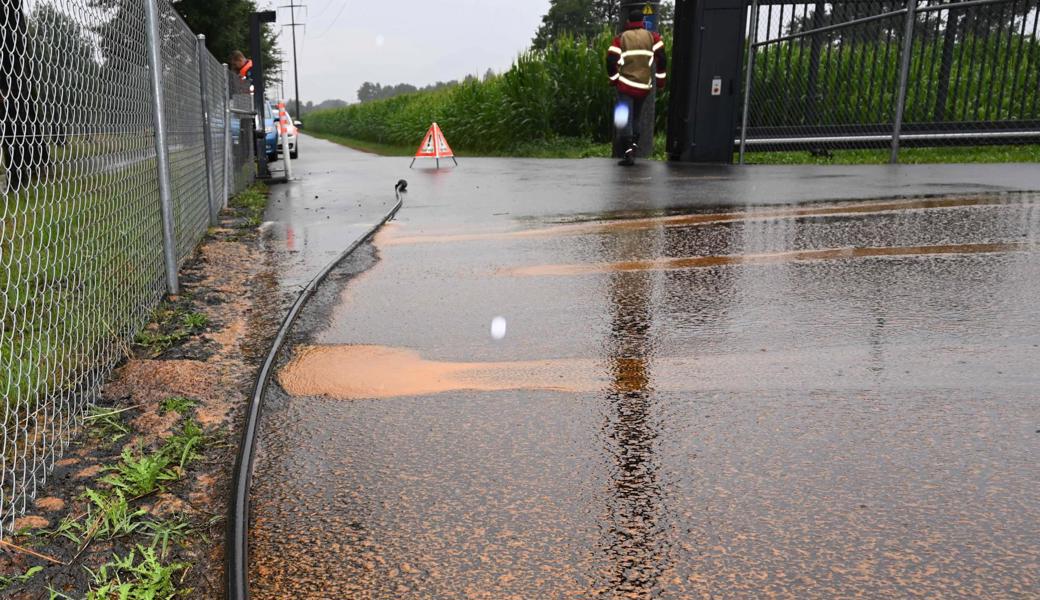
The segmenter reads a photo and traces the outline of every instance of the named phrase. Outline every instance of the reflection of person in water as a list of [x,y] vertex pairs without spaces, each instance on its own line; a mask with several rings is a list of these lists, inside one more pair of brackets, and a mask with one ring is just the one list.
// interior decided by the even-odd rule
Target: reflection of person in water
[[612,472],[612,496],[608,499],[612,536],[609,549],[610,558],[615,564],[609,585],[617,594],[635,598],[650,598],[664,567],[665,556],[657,536],[661,505],[654,458],[655,427],[652,421],[651,334],[651,275],[644,273],[619,273],[612,276],[609,289],[612,318],[611,336],[607,343],[611,383],[608,395],[611,408],[606,429],[608,447],[616,468]]

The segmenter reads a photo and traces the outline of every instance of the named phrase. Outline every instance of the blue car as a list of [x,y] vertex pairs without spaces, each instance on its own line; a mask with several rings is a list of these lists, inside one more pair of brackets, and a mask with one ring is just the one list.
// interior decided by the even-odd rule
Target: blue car
[[264,102],[264,125],[266,133],[265,144],[265,151],[269,162],[277,161],[278,155],[278,131],[275,125],[274,113],[270,102]]

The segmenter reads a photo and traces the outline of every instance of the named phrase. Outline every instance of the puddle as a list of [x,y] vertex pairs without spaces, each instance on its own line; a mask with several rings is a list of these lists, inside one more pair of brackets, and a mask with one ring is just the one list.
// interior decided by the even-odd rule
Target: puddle
[[502,270],[501,274],[515,276],[568,276],[605,273],[680,270],[735,265],[764,265],[800,262],[843,260],[858,258],[998,253],[1028,251],[1034,248],[1033,244],[1021,243],[933,245],[928,246],[847,248],[793,251],[772,253],[739,255],[683,257],[610,263],[541,265]]
[[653,229],[700,226],[739,222],[820,217],[863,216],[902,211],[958,208],[978,206],[1005,205],[1014,202],[1004,197],[980,196],[948,198],[891,200],[821,205],[807,207],[786,207],[715,213],[663,216],[568,224],[517,231],[447,234],[402,235],[400,230],[393,231],[380,240],[380,244],[391,245],[405,245],[552,237],[648,230]]

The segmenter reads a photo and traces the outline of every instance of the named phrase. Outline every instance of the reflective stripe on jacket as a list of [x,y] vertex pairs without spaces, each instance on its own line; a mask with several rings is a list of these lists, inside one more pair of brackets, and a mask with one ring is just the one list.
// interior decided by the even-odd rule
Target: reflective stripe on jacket
[[631,96],[644,97],[651,91],[656,80],[658,87],[664,87],[666,76],[667,60],[664,50],[664,43],[659,34],[645,30],[641,21],[627,24],[624,32],[615,38],[613,43],[608,50],[607,59],[608,76],[612,84],[617,86],[621,92]]

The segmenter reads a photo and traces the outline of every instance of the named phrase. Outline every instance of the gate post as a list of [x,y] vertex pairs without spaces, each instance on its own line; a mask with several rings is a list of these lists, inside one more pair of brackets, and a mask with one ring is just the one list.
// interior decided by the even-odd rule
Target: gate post
[[904,31],[904,38],[901,59],[900,72],[894,118],[893,134],[891,143],[890,164],[897,164],[899,159],[900,140],[907,90],[909,72],[912,54],[913,39],[917,8],[917,0],[908,0]]
[[748,4],[748,0],[687,0],[676,3],[676,13],[674,51],[669,109],[668,152],[671,160],[712,163],[732,163],[737,142],[737,116]]
[[758,20],[758,0],[752,0],[751,11],[750,38],[747,44],[746,77],[743,91],[744,97],[742,115],[742,122],[740,130],[739,159],[739,165],[745,165],[745,152],[747,136],[747,129],[749,121],[750,101],[752,93],[754,62],[756,51]]

